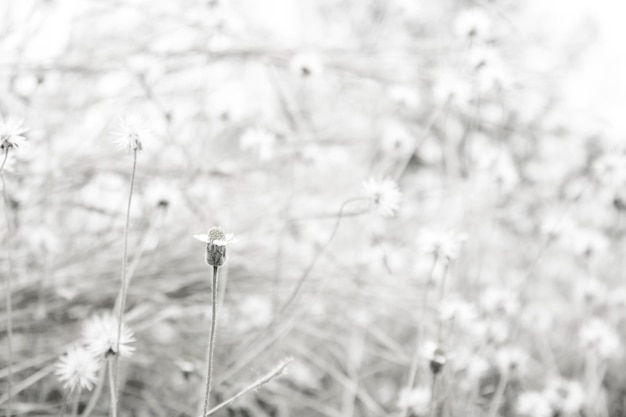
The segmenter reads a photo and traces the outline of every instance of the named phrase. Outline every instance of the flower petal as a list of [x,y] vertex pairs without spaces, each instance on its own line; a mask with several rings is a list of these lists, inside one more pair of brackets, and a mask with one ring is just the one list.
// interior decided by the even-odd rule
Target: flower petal
[[195,239],[205,243],[210,243],[210,242],[209,238],[207,234],[198,234],[193,236]]

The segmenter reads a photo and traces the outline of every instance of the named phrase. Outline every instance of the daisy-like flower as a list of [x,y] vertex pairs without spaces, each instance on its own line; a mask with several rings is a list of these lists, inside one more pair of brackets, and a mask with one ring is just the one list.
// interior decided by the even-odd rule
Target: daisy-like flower
[[109,312],[93,315],[84,325],[82,335],[88,350],[98,357],[104,357],[108,355],[114,355],[118,353],[123,357],[130,357],[134,353],[135,349],[131,344],[135,342],[134,333],[122,322],[119,344],[119,353],[117,350],[118,343],[117,342],[119,323],[118,319]]
[[585,391],[580,382],[558,378],[549,382],[544,391],[544,394],[552,406],[554,410],[558,412],[560,416],[568,417],[579,416],[581,411],[586,403],[586,396]]
[[519,397],[516,404],[516,411],[520,416],[529,417],[550,417],[553,415],[553,411],[547,398],[541,393],[533,391],[529,391],[521,394]]
[[128,115],[122,118],[121,118],[118,124],[118,130],[112,133],[115,138],[114,141],[117,149],[130,151],[141,150],[143,149],[143,140],[150,137],[152,133],[150,129],[146,125],[145,121],[140,117],[136,115]]
[[522,374],[525,372],[528,361],[528,356],[524,351],[517,347],[511,346],[501,348],[497,353],[496,360],[499,369],[501,373],[509,375],[517,375]]
[[621,354],[621,343],[618,335],[614,328],[602,319],[594,318],[583,325],[578,334],[580,344],[585,349],[594,352],[602,358],[610,358]]
[[320,75],[323,70],[323,65],[322,60],[318,54],[310,52],[302,52],[293,57],[290,64],[291,70],[297,75],[303,78],[311,78]]
[[212,227],[207,234],[202,234],[194,235],[194,238],[202,242],[207,243],[206,254],[205,260],[208,265],[218,267],[223,265],[226,261],[226,246],[234,242],[233,235],[232,233],[226,234],[221,227]]
[[57,361],[55,373],[65,389],[73,391],[77,388],[91,390],[97,379],[97,373],[100,367],[99,362],[92,352],[81,346],[74,346],[63,356]]
[[432,255],[445,262],[456,259],[459,255],[461,243],[467,239],[467,235],[447,230],[436,231],[431,229],[427,229],[418,237],[418,246],[423,253]]
[[377,214],[383,217],[392,217],[395,212],[399,208],[402,196],[395,181],[387,178],[380,180],[371,178],[363,182],[362,187],[362,195],[370,201],[373,211]]
[[16,148],[26,144],[26,140],[23,134],[28,130],[23,127],[23,120],[9,116],[5,118],[0,119],[0,150]]
[[436,343],[432,341],[427,341],[424,345],[422,352],[424,357],[429,360],[429,365],[431,370],[434,375],[438,374],[442,369],[448,360],[449,356],[446,352],[441,346]]

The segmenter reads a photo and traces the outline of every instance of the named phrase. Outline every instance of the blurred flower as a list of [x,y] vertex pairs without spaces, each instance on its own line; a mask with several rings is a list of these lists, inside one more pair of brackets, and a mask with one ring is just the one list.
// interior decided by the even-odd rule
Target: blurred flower
[[[113,355],[117,354],[117,347],[119,320],[109,312],[93,315],[84,325],[82,335],[89,351],[98,357],[104,357],[111,354]],[[123,323],[121,329],[119,344],[119,354],[123,357],[130,357],[134,353],[135,349],[131,344],[135,342],[134,333]]]
[[242,135],[240,139],[240,146],[243,151],[252,151],[258,154],[261,160],[268,160],[273,157],[277,140],[275,135],[262,129],[254,128],[250,129],[247,129]]
[[470,323],[476,319],[477,315],[476,309],[472,304],[460,299],[452,297],[453,298],[446,299],[440,306],[440,319],[447,321],[454,320],[458,324],[462,325]]
[[406,111],[411,111],[416,109],[421,104],[420,98],[414,89],[407,87],[398,85],[391,88],[388,93],[390,100],[396,105],[399,110]]
[[525,417],[552,417],[553,413],[549,402],[545,396],[542,393],[533,391],[529,391],[521,394],[518,398],[516,404],[516,410],[519,415]]
[[469,8],[459,12],[455,20],[454,25],[455,33],[460,37],[472,39],[484,39],[489,36],[492,24],[492,21],[489,15],[481,9],[477,8]]
[[579,341],[582,347],[606,359],[621,354],[621,343],[618,335],[614,329],[606,322],[595,317],[582,326],[578,333]]
[[369,200],[375,213],[383,217],[392,217],[397,209],[398,210],[402,197],[396,182],[390,179],[385,179],[379,180],[371,178],[362,183],[362,195]]
[[428,412],[431,399],[431,390],[425,386],[424,386],[413,389],[404,389],[400,394],[398,401],[398,406],[401,408],[408,408],[412,414],[418,417],[426,416]]
[[433,92],[434,98],[441,104],[451,101],[460,106],[466,106],[471,103],[473,96],[472,90],[470,84],[458,74],[449,70],[442,70],[437,73],[434,81]]
[[422,353],[425,358],[429,361],[429,365],[431,370],[434,375],[438,374],[449,359],[449,356],[443,348],[438,344],[433,341],[427,341],[424,345],[422,349]]
[[595,175],[602,184],[613,187],[618,187],[624,185],[626,182],[626,155],[619,153],[606,153],[596,160],[593,166],[593,171]]
[[519,309],[519,302],[517,298],[517,294],[509,289],[490,287],[483,292],[480,301],[480,306],[484,312],[497,315],[503,314],[509,316],[516,314]]
[[58,360],[55,373],[65,389],[72,391],[77,388],[91,390],[97,379],[97,375],[100,365],[93,353],[81,346],[73,346],[67,353]]
[[406,155],[415,150],[415,142],[413,137],[409,131],[401,124],[395,121],[389,121],[384,126],[381,138],[381,142],[382,148],[385,152],[394,154],[399,153],[402,155]]
[[444,262],[457,259],[459,255],[461,243],[467,239],[467,235],[458,233],[448,230],[440,230],[426,229],[418,236],[418,246],[420,251],[425,254],[429,254]]
[[575,299],[581,304],[587,307],[594,308],[604,305],[608,296],[608,289],[604,284],[597,279],[592,278],[590,279],[584,279],[577,282],[574,291]]
[[508,375],[516,375],[525,373],[528,357],[526,353],[518,347],[512,346],[507,346],[498,350],[496,357],[496,362],[501,373]]
[[219,227],[214,227],[209,230],[207,234],[202,234],[194,235],[194,238],[207,244],[205,261],[209,266],[222,266],[226,260],[226,246],[234,242],[233,234],[227,234]]
[[119,120],[118,125],[119,130],[111,133],[115,136],[114,142],[117,149],[131,151],[142,150],[143,146],[143,140],[149,138],[152,134],[151,130],[146,125],[143,119],[136,115],[127,115]]
[[173,201],[178,201],[180,197],[179,187],[175,184],[168,181],[157,180],[149,182],[145,189],[144,196],[145,202],[152,208],[156,207],[160,208],[167,209]]
[[23,127],[23,120],[8,116],[8,117],[0,119],[0,150],[10,149],[19,147],[27,143],[25,137],[22,135],[28,130]]
[[549,382],[544,391],[545,396],[559,416],[566,417],[578,416],[585,404],[586,400],[586,395],[584,390],[579,382],[560,378],[556,378]]
[[295,55],[292,59],[290,65],[291,70],[297,75],[304,78],[319,76],[322,72],[323,68],[322,60],[318,54],[310,52],[304,52]]

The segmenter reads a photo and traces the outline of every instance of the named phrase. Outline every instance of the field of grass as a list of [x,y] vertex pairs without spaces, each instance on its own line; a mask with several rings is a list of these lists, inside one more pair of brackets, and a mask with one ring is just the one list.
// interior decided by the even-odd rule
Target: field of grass
[[621,21],[608,0],[598,1],[600,13],[581,2],[533,1],[286,0],[178,1],[8,0],[0,3],[0,382],[0,409],[5,416],[326,417],[618,417],[626,415],[624,242],[626,202],[626,130],[623,124],[626,58],[618,52]]

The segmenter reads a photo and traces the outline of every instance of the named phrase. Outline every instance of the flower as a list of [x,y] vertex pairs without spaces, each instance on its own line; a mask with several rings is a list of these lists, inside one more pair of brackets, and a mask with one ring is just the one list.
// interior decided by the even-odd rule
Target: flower
[[233,234],[227,234],[219,227],[212,227],[207,234],[202,234],[194,235],[194,238],[207,244],[205,261],[209,265],[218,267],[223,265],[226,260],[226,246],[229,244],[234,242]]
[[526,353],[518,347],[510,346],[506,346],[497,351],[496,361],[500,372],[506,375],[523,374],[525,371],[528,361],[528,357]]
[[16,148],[26,144],[26,140],[23,134],[28,130],[23,127],[23,120],[9,116],[0,120],[0,150]]
[[397,209],[398,210],[402,197],[396,182],[390,179],[385,179],[379,180],[371,178],[362,183],[362,195],[369,200],[375,213],[383,217],[392,217]]
[[586,396],[585,391],[579,382],[558,378],[549,382],[544,391],[544,394],[555,410],[562,416],[578,416],[581,410],[585,406],[586,400]]
[[615,330],[609,324],[602,320],[597,318],[593,318],[581,327],[578,335],[581,346],[586,349],[595,353],[603,358],[608,358],[620,354],[621,346],[619,337]]
[[446,363],[449,357],[445,350],[438,344],[432,341],[427,341],[422,349],[424,358],[429,359],[429,365],[431,370],[434,375],[438,374],[442,369]]
[[151,130],[145,125],[145,121],[137,115],[128,115],[119,120],[118,124],[119,130],[111,133],[116,137],[114,141],[117,149],[131,151],[142,150],[143,146],[142,141],[152,135]]
[[310,52],[303,52],[295,55],[292,59],[290,65],[291,70],[297,75],[304,78],[314,77],[319,75],[323,70],[323,65],[322,60],[318,54]]
[[261,160],[270,160],[274,155],[277,139],[274,134],[264,130],[256,128],[251,129],[247,129],[240,138],[240,146],[242,150],[255,152]]
[[100,367],[100,365],[96,357],[88,350],[84,346],[72,346],[67,353],[58,360],[55,373],[65,389],[72,391],[77,388],[91,390],[97,379],[96,375]]
[[517,413],[522,416],[533,417],[550,417],[553,415],[553,411],[547,398],[541,393],[533,391],[529,391],[521,394],[517,399],[516,408]]
[[461,243],[467,239],[466,234],[460,234],[447,230],[439,230],[425,229],[419,237],[418,241],[418,245],[423,253],[432,255],[445,262],[456,259],[459,255]]
[[410,409],[413,415],[418,416],[425,416],[428,412],[431,399],[431,390],[427,387],[418,387],[414,389],[404,389],[400,394],[398,404],[402,409],[406,407]]
[[[91,317],[84,325],[82,334],[88,350],[98,357],[101,357],[117,353],[117,343],[119,324],[119,320],[109,312],[98,314]],[[122,322],[119,344],[119,354],[123,357],[130,357],[134,353],[135,349],[131,344],[135,342],[134,333]]]
[[491,27],[491,18],[482,9],[476,8],[469,8],[459,12],[454,23],[454,27],[456,34],[460,37],[466,37],[472,39],[483,39],[488,37]]

